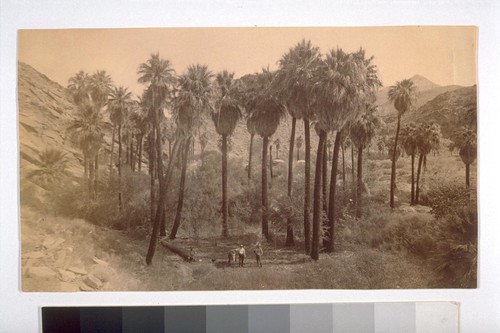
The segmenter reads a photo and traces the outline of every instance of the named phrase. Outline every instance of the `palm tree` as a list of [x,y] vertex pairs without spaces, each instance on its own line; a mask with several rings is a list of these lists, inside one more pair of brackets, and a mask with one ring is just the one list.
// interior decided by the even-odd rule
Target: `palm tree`
[[248,132],[250,133],[250,145],[249,150],[248,171],[248,177],[249,181],[251,179],[252,163],[252,158],[253,146],[254,138],[256,131],[255,125],[255,121],[252,117],[248,117],[246,123]]
[[279,138],[278,138],[274,140],[274,145],[276,148],[276,158],[279,159],[279,151],[281,146],[281,142]]
[[[401,128],[401,145],[407,155],[411,156],[411,197],[410,204],[413,205],[415,204],[415,157],[418,151],[417,140],[417,127],[415,123],[411,123]],[[383,139],[378,142],[379,149],[384,147],[383,144]]]
[[[109,99],[108,110],[110,113],[110,119],[114,126],[118,128],[118,167],[119,183],[118,204],[121,212],[122,206],[122,193],[121,188],[122,166],[122,126],[126,117],[128,117],[128,114],[132,105],[132,94],[127,90],[129,89],[122,87],[114,87],[110,95]],[[111,155],[112,157],[113,152],[112,150]]]
[[463,127],[462,129],[455,134],[452,138],[453,142],[451,148],[453,149],[457,148],[459,150],[459,154],[466,168],[465,171],[465,181],[466,189],[469,190],[470,188],[470,166],[475,160],[477,156],[477,136],[475,130],[467,127]]
[[417,172],[416,188],[415,199],[415,203],[419,205],[420,181],[421,169],[424,158],[432,151],[438,150],[440,144],[441,138],[441,133],[440,126],[435,123],[429,123],[420,125],[417,131],[416,141],[419,154],[419,158]]
[[65,177],[69,176],[69,172],[67,170],[67,161],[66,154],[60,150],[52,148],[49,148],[42,151],[38,154],[38,158],[35,162],[36,169],[35,169],[28,174],[27,178],[33,180],[41,186],[47,188],[53,184],[62,182]]
[[[309,253],[311,244],[310,229],[310,184],[311,180],[310,171],[310,122],[314,115],[311,106],[313,99],[311,92],[314,83],[313,78],[315,72],[321,61],[321,56],[318,47],[313,46],[311,42],[303,39],[282,56],[279,62],[279,68],[276,74],[276,85],[279,92],[280,99],[284,102],[293,119],[302,119],[304,124],[305,150],[304,203],[304,226],[305,248],[306,253]],[[293,161],[291,168],[289,158],[289,171],[293,166]],[[296,128],[292,124],[292,131]],[[290,148],[294,145],[290,142]],[[291,137],[294,137],[293,132]]]
[[356,203],[356,216],[361,218],[361,206],[363,187],[363,177],[362,170],[363,160],[362,162],[363,154],[363,149],[369,145],[375,135],[376,127],[380,125],[380,120],[376,114],[377,108],[375,105],[371,104],[366,106],[366,111],[351,124],[350,131],[350,135],[352,142],[356,145],[358,154],[357,163],[357,197],[355,201]]
[[267,155],[269,143],[269,139],[275,132],[285,114],[285,109],[278,101],[276,97],[272,95],[271,85],[274,74],[264,69],[263,72],[255,75],[255,83],[258,88],[256,91],[248,82],[245,91],[245,106],[247,111],[250,115],[251,121],[254,122],[256,133],[263,138],[262,157],[261,165],[262,169],[262,234],[269,240],[268,219],[268,202],[267,159]]
[[106,105],[108,98],[108,96],[112,90],[112,84],[113,82],[111,78],[106,72],[105,70],[99,70],[90,77],[90,94],[93,102],[98,109],[102,109]]
[[142,158],[144,143],[144,137],[147,136],[151,129],[151,116],[150,109],[147,104],[147,101],[144,101],[140,96],[131,116],[132,121],[134,125],[138,131],[138,152],[137,163],[138,171],[141,172],[142,168]]
[[91,85],[90,77],[87,73],[81,70],[68,80],[68,88],[73,98],[74,102],[78,105],[85,101],[90,101],[90,83]]
[[228,217],[227,194],[227,157],[228,153],[227,144],[228,138],[234,131],[238,121],[241,117],[241,111],[239,103],[237,99],[238,87],[233,79],[235,73],[230,73],[225,70],[217,74],[216,79],[216,86],[218,91],[216,104],[216,108],[212,114],[212,119],[214,123],[217,133],[222,136],[222,213],[223,217],[222,222],[222,237],[228,237]]
[[183,156],[179,194],[175,219],[169,238],[175,239],[181,220],[185,187],[185,182],[187,163],[187,157],[193,136],[200,127],[205,116],[209,114],[210,105],[213,89],[211,80],[213,76],[206,65],[201,65],[198,64],[189,66],[186,72],[178,78],[178,91],[174,101],[173,115],[177,125],[178,135],[183,138],[185,151]]
[[[361,49],[353,54],[347,54],[340,48],[329,52],[317,72],[317,82],[315,90],[315,102],[314,106],[319,126],[324,137],[322,144],[326,144],[326,133],[333,130],[337,130],[334,146],[328,205],[328,225],[325,244],[326,250],[330,252],[334,250],[335,221],[336,209],[335,203],[339,149],[343,138],[343,129],[350,120],[355,119],[361,110],[360,106],[364,105],[369,100],[374,98],[373,93],[375,89],[381,85],[378,76],[376,66],[372,64],[373,57],[365,59],[365,51]],[[318,259],[319,237],[320,201],[320,174],[315,177],[315,200],[319,200],[315,205],[313,216],[313,241],[315,245],[311,254],[312,259]],[[324,150],[323,146],[318,145],[318,153],[320,148]],[[317,172],[321,172],[321,168],[317,167]]]
[[302,136],[299,136],[296,141],[297,151],[296,159],[297,161],[300,160],[300,150],[303,144],[303,140]]
[[90,102],[82,102],[78,107],[78,112],[75,119],[70,124],[67,130],[70,134],[70,137],[73,142],[77,144],[82,151],[84,159],[84,169],[89,171],[85,173],[88,181],[89,195],[91,199],[95,199],[95,165],[93,162],[98,151],[103,143],[104,133],[102,116],[98,109]]
[[[164,117],[163,112],[163,105],[170,91],[171,86],[175,81],[174,70],[172,69],[170,61],[163,59],[157,53],[152,55],[145,63],[140,64],[137,72],[139,76],[138,82],[148,85],[147,94],[151,101],[151,106],[153,117],[152,136],[152,147],[156,146],[157,165],[157,169],[160,191],[150,242],[146,259],[146,264],[151,265],[156,248],[160,223],[164,218],[164,209],[166,194],[166,187],[171,175],[171,163],[172,159],[169,160],[169,168],[166,175],[163,174],[162,151],[162,144],[160,128],[160,117]],[[151,175],[152,178],[151,183],[154,189],[154,175]]]
[[391,179],[390,188],[390,204],[391,208],[394,208],[394,195],[396,184],[396,153],[398,149],[398,143],[401,120],[401,116],[405,113],[413,109],[416,101],[416,87],[411,79],[404,79],[406,80],[399,81],[393,86],[391,86],[388,92],[389,99],[393,104],[398,113],[397,118],[397,122],[396,133],[392,153]]

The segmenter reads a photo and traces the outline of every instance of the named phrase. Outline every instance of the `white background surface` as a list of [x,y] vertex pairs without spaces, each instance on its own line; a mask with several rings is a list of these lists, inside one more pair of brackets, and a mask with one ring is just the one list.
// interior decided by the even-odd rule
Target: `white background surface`
[[[0,0],[0,66],[1,70],[0,119],[0,332],[41,332],[39,308],[46,305],[164,305],[187,304],[296,303],[359,301],[410,301],[433,300],[456,301],[461,303],[461,332],[500,332],[500,225],[498,209],[499,130],[500,60],[500,4],[495,1],[427,1],[303,1],[276,1],[269,5],[266,1],[172,1],[140,0],[30,1]],[[431,25],[477,25],[479,29],[479,58],[478,87],[480,144],[479,149],[480,229],[479,286],[478,290],[389,290],[367,291],[316,290],[310,291],[226,292],[82,293],[55,294],[43,293],[21,293],[20,288],[19,260],[18,185],[18,156],[16,102],[16,30],[22,28],[143,27],[191,26],[255,26]]]

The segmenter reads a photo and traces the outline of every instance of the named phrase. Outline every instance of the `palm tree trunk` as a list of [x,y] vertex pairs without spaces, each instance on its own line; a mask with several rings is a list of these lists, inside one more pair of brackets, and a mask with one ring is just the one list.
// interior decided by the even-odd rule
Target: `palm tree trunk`
[[305,253],[308,254],[310,253],[311,242],[310,217],[310,200],[311,202],[310,193],[310,181],[311,183],[310,174],[310,124],[308,119],[304,118],[305,145],[305,165],[304,188],[304,227],[305,249]]
[[111,147],[110,158],[109,171],[109,175],[110,183],[112,179],[113,165],[113,157],[115,141],[115,135],[116,127],[114,124],[112,131],[112,136]]
[[273,161],[272,152],[272,145],[270,145],[269,148],[269,161],[270,177],[271,179],[269,183],[270,185],[270,187],[272,187],[273,171],[272,165]]
[[268,226],[268,198],[267,191],[268,193],[267,176],[267,153],[269,141],[269,137],[263,137],[262,160],[262,185],[261,189],[262,193],[262,233],[266,239],[269,239]]
[[410,205],[414,205],[415,203],[415,178],[414,167],[415,157],[415,153],[412,153],[411,156],[411,198]]
[[327,218],[322,218],[327,216],[328,212],[328,160],[328,156],[327,142],[328,134],[329,133],[325,132],[325,140],[323,145],[322,168],[322,213],[321,217],[322,223],[322,227],[325,231],[328,227],[328,222]]
[[92,159],[90,156],[88,159],[88,164],[89,164],[88,168],[89,172],[89,177],[88,181],[89,187],[89,195],[91,200],[93,200],[95,199],[94,180],[94,164],[92,163]]
[[299,161],[300,157],[300,147],[297,147],[297,152],[296,161]]
[[182,156],[182,166],[180,183],[179,188],[179,193],[177,205],[176,214],[174,222],[169,238],[171,240],[175,239],[181,221],[183,204],[185,192],[185,186],[187,166],[188,157],[191,146],[189,137],[184,144],[184,150]]
[[139,138],[137,138],[136,141],[136,147],[133,155],[132,156],[132,171],[134,171],[135,173],[136,167],[136,160],[138,157],[139,150],[140,144]]
[[249,154],[248,171],[248,177],[249,181],[251,179],[252,163],[252,154],[253,148],[254,134],[251,134],[250,143]]
[[329,200],[328,221],[329,225],[325,236],[325,240],[324,244],[327,252],[333,252],[335,249],[334,242],[335,244],[335,229],[336,203],[337,172],[338,166],[339,147],[342,140],[342,131],[337,131],[335,140],[333,153],[332,160],[332,167],[330,181]]
[[351,180],[352,192],[352,196],[353,204],[356,205],[357,199],[357,189],[355,177],[355,168],[354,149],[354,144],[351,143]]
[[359,147],[358,148],[358,154],[357,175],[357,192],[358,198],[357,196],[356,215],[359,219],[360,218],[362,214],[361,210],[362,202],[363,182],[362,173],[362,165],[363,151],[363,147],[361,146]]
[[[146,258],[147,265],[151,265],[153,257],[154,256],[158,239],[158,233],[161,221],[163,221],[165,212],[164,208],[166,203],[167,193],[167,187],[169,186],[172,176],[174,167],[173,162],[174,158],[170,158],[168,164],[167,170],[163,179],[165,183],[165,186],[160,186],[158,202],[154,219],[153,228]],[[179,148],[179,143],[177,139],[173,144],[172,152],[175,156]]]
[[122,124],[118,125],[118,176],[119,174],[118,181],[119,181],[118,186],[118,203],[119,209],[121,212],[122,208],[122,197],[121,182],[122,170],[121,166],[122,158],[122,142],[121,129],[121,125]]
[[340,147],[342,152],[342,186],[344,192],[345,190],[346,179],[345,170],[345,154],[344,143],[342,143]]
[[143,144],[143,138],[144,134],[142,133],[141,132],[139,139],[138,143],[139,143],[138,161],[138,171],[141,172],[142,166],[142,162]]
[[155,153],[154,144],[155,146],[154,137],[154,128],[152,128],[149,138],[149,163],[150,185],[150,205],[151,213],[150,217],[151,223],[153,223],[153,219],[155,215],[155,177],[154,173],[155,167]]
[[424,155],[422,154],[420,154],[418,163],[417,174],[416,187],[415,204],[419,205],[419,198],[420,188],[419,190],[420,184],[419,186],[420,180],[421,168],[423,163],[423,159]]
[[313,212],[312,235],[312,247],[310,255],[313,260],[318,260],[319,258],[320,230],[321,220],[322,201],[321,197],[322,179],[322,174],[324,154],[324,148],[326,135],[326,131],[320,130],[318,146],[316,158],[315,176],[314,185]]
[[94,195],[96,195],[98,187],[98,158],[99,150],[97,150],[96,153],[94,163],[95,172],[94,175]]
[[[288,169],[287,190],[287,194],[290,199],[292,197],[293,179],[293,155],[295,140],[295,136],[296,118],[292,116],[292,124],[290,140],[289,148],[288,163]],[[295,246],[294,238],[292,222],[291,217],[287,217],[287,230],[286,241],[285,246]]]
[[[398,113],[397,123],[397,127],[396,132],[395,141],[393,149],[393,155],[391,169],[390,195],[390,207],[393,208],[395,207],[394,203],[394,199],[396,183],[396,157],[397,151],[400,126],[401,115],[399,114]],[[418,186],[417,188],[417,204],[418,202]]]
[[227,194],[227,179],[228,175],[227,164],[227,134],[223,134],[222,137],[222,213],[223,217],[222,224],[222,237],[228,237],[228,217]]

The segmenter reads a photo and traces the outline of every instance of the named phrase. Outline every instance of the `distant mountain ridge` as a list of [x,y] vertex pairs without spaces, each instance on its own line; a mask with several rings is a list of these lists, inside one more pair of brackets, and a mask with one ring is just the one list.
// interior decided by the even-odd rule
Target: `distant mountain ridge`
[[[441,94],[461,88],[463,86],[455,85],[440,86],[420,75],[416,74],[410,78],[414,83],[417,88],[417,101],[416,106],[417,108],[423,105],[437,96]],[[385,119],[386,122],[391,122],[396,118],[397,112],[388,98],[388,92],[391,87],[385,87],[377,92],[377,103],[379,107],[379,113],[381,117]]]

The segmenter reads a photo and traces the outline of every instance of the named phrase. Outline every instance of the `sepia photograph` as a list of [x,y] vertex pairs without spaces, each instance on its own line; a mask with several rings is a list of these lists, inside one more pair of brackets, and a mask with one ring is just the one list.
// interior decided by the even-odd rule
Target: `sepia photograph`
[[477,181],[477,29],[473,26],[382,26],[360,27],[49,29],[18,30],[17,76],[20,191],[21,290],[25,292],[245,290],[308,289],[400,289],[477,288],[478,234]]

